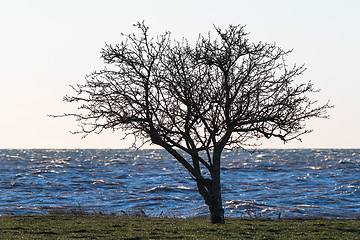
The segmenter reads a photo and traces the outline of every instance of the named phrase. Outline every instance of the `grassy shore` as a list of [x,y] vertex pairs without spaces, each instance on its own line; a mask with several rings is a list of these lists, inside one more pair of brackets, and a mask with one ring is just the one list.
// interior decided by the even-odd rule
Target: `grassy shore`
[[292,220],[278,219],[274,220],[266,219],[238,219],[234,218],[228,219],[226,225],[213,225],[206,219],[193,219],[159,218],[99,215],[7,215],[5,216],[0,216],[0,239],[117,239],[360,239],[360,220]]

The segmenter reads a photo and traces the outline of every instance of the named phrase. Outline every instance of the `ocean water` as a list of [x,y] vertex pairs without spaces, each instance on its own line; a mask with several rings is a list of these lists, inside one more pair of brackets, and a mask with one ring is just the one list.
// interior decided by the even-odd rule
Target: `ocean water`
[[[149,216],[160,216],[191,217],[208,215],[208,209],[203,200],[196,190],[196,185],[184,168],[170,155],[163,150],[10,150],[0,150],[0,215],[11,214],[44,214],[60,209],[81,209],[89,213],[119,214],[142,212]],[[222,156],[222,190],[226,217],[284,217],[288,218],[307,217],[338,218],[360,218],[360,149],[304,149],[302,150],[259,150],[255,152],[237,151],[225,151]]]

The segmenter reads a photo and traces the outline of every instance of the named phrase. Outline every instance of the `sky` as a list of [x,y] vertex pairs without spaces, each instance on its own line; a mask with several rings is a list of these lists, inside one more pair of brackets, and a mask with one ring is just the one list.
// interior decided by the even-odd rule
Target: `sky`
[[356,0],[333,1],[329,0],[304,0],[300,1],[278,0],[224,0],[220,1],[208,0],[184,0],[180,1],[158,0],[64,0],[60,1],[48,0],[0,0],[0,148],[129,148],[133,142],[131,138],[123,139],[123,133],[110,131],[97,135],[90,135],[84,139],[69,132],[77,130],[77,122],[72,118],[51,118],[47,115],[76,112],[77,105],[61,101],[64,95],[73,93],[69,85],[83,83],[85,75],[105,67],[100,58],[100,52],[106,43],[116,44],[122,40],[121,33],[131,33],[136,30],[131,26],[138,21],[144,21],[150,28],[150,34],[155,36],[171,30],[173,38],[180,39],[185,36],[190,41],[195,41],[199,34],[206,34],[213,29],[213,25],[225,28],[229,25],[245,25],[251,41],[274,42],[284,49],[294,49],[288,59],[289,63],[305,64],[307,70],[304,75],[298,78],[299,82],[309,80],[322,91],[313,97],[323,103],[329,101],[335,107],[329,110],[330,119],[314,119],[307,122],[308,129],[314,129],[312,133],[302,137],[302,142],[296,141],[285,144],[277,140],[259,140],[262,148],[360,148],[360,93],[360,58],[360,1]]

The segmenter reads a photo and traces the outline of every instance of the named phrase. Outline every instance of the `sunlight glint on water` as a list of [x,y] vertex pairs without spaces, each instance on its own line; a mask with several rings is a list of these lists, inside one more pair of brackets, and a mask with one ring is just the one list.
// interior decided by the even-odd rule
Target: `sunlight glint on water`
[[[57,207],[80,206],[89,213],[96,212],[121,214],[123,212],[135,212],[143,209],[148,216],[157,216],[163,214],[168,216],[187,217],[207,215],[208,210],[198,193],[195,184],[188,173],[169,154],[162,150],[144,150],[140,151],[128,150],[0,150],[0,193],[1,197],[0,214],[33,214],[46,213]],[[226,216],[237,217],[306,217],[349,218],[360,217],[360,150],[318,150],[261,150],[252,154],[248,152],[224,152],[222,162],[222,178],[223,198]]]

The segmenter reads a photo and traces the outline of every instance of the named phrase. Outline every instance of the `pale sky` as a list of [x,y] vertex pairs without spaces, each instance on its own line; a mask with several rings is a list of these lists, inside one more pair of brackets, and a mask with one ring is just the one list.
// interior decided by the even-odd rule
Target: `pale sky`
[[284,49],[295,49],[289,58],[289,63],[305,64],[308,70],[297,80],[301,82],[311,80],[315,86],[323,91],[313,97],[324,103],[328,100],[336,107],[329,111],[331,119],[309,120],[307,126],[315,131],[303,137],[302,143],[297,141],[284,145],[281,141],[264,140],[262,147],[267,148],[360,148],[360,76],[360,0],[304,0],[300,1],[280,0],[224,0],[220,1],[208,0],[184,0],[180,1],[160,0],[57,0],[0,0],[0,148],[127,148],[133,143],[131,139],[121,141],[122,132],[106,132],[100,135],[91,135],[84,139],[79,136],[68,133],[77,129],[76,120],[71,118],[48,118],[48,114],[60,114],[66,112],[76,112],[76,104],[62,102],[63,95],[74,94],[69,85],[84,82],[85,75],[105,67],[100,58],[100,51],[105,43],[116,43],[122,41],[121,33],[134,33],[133,23],[144,20],[150,28],[150,34],[155,36],[169,30],[174,38],[186,37],[191,41],[196,39],[199,33],[205,34],[213,28],[213,24],[224,28],[231,24],[241,24],[247,26],[245,30],[251,33],[249,37],[253,41],[275,42]]

